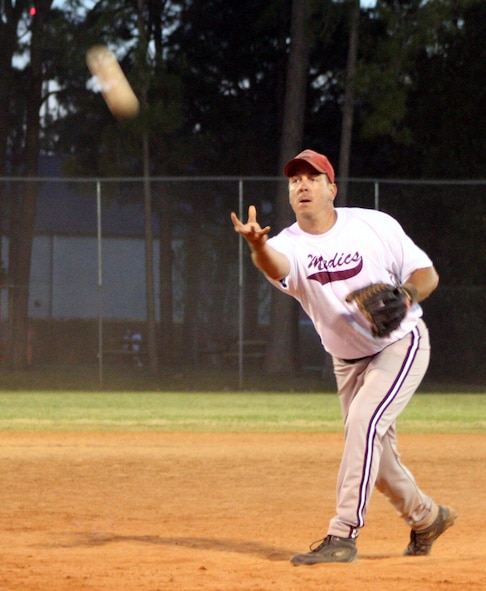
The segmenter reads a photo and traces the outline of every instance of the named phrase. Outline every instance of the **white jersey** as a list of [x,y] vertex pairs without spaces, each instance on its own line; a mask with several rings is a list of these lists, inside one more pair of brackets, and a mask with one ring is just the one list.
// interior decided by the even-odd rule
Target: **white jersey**
[[342,359],[356,359],[378,353],[391,343],[401,339],[413,329],[422,315],[422,309],[419,304],[413,305],[399,327],[386,338],[375,338],[371,333],[369,323],[358,310],[355,303],[348,304],[345,300],[347,295],[354,290],[376,282],[403,284],[416,269],[432,267],[432,261],[405,233],[397,221],[383,212],[358,208],[336,208],[337,219],[335,225],[322,235],[312,235],[301,230],[297,222],[268,240],[268,244],[288,257],[291,271],[283,281],[269,281],[282,291],[296,298],[313,323],[324,347],[330,354]]

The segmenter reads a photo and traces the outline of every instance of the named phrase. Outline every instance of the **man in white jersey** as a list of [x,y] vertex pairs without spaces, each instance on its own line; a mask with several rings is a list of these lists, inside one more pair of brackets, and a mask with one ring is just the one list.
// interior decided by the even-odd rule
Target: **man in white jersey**
[[[250,206],[246,224],[239,220],[235,213],[231,214],[234,229],[244,237],[249,245],[253,262],[274,286],[297,299],[314,324],[325,350],[331,354],[345,428],[345,444],[338,477],[336,514],[330,521],[326,536],[304,553],[293,556],[290,562],[296,566],[333,562],[353,562],[357,557],[356,538],[364,524],[371,493],[375,487],[385,495],[411,528],[410,541],[404,553],[409,556],[428,555],[435,540],[457,519],[455,511],[437,504],[419,489],[410,471],[400,462],[396,441],[395,422],[418,387],[427,369],[430,353],[428,333],[419,303],[430,295],[438,285],[438,276],[430,259],[405,233],[397,221],[385,213],[359,208],[334,208],[337,190],[333,168],[327,157],[312,150],[305,150],[286,164],[285,173],[289,180],[289,201],[297,221],[272,238],[268,236],[270,228],[259,226],[255,206]],[[353,302],[348,303],[345,298],[355,290],[376,282],[382,282],[403,287],[409,301],[408,310],[399,327],[383,338],[373,336],[369,322]]]

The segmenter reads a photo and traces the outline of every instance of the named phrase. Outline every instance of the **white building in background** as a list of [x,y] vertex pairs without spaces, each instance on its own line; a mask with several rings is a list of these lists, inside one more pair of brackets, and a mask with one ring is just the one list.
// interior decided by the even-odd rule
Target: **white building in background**
[[[55,319],[88,319],[100,317],[100,305],[105,319],[146,320],[144,215],[142,186],[140,188],[140,203],[121,203],[100,198],[101,210],[99,210],[96,182],[70,181],[60,180],[59,162],[45,157],[41,163],[40,175],[43,179],[38,192],[31,270],[29,312],[30,318]],[[158,302],[158,258],[159,246],[156,229],[154,224],[154,267],[155,297]],[[0,323],[7,315],[7,290],[3,288],[0,292]],[[2,256],[6,268],[8,258],[8,240],[2,237]],[[101,240],[97,233],[101,227]],[[15,185],[11,191],[15,195]]]
[[[144,242],[142,238],[104,236],[101,240],[101,269],[98,263],[98,240],[96,236],[75,236],[51,234],[36,236],[34,240],[30,289],[29,314],[30,318],[81,319],[95,318],[99,316],[101,304],[103,318],[141,320],[146,319]],[[157,257],[158,244],[154,244],[155,257]],[[158,284],[158,274],[156,269],[155,283]]]

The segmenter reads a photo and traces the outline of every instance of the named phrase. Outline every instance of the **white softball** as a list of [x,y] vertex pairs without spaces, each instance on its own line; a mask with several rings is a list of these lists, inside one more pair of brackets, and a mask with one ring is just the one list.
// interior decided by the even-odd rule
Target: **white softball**
[[101,88],[101,92],[110,110],[114,116],[121,119],[134,117],[138,114],[140,106],[139,102],[123,72],[114,54],[106,46],[100,45],[96,45],[88,50],[86,56],[86,62],[90,71],[99,81]]

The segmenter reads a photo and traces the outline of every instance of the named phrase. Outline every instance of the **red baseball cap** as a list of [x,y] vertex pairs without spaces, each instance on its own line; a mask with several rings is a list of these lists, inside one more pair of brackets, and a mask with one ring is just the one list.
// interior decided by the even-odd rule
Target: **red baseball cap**
[[335,175],[333,168],[327,157],[310,149],[306,149],[286,164],[285,169],[285,175],[291,178],[295,165],[302,161],[306,162],[319,172],[327,175],[331,183],[334,183]]

